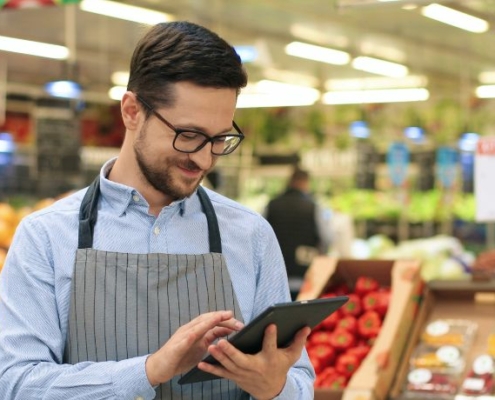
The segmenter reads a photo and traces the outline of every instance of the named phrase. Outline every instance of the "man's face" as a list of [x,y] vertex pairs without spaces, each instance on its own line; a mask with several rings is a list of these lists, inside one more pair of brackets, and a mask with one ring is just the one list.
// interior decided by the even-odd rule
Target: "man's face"
[[[218,157],[211,154],[211,144],[209,143],[198,152],[186,154],[175,150],[173,146],[173,141],[176,135],[174,131],[155,116],[151,114],[136,137],[134,143],[135,156],[141,172],[148,182],[157,190],[175,199],[179,199],[190,196],[196,189],[204,177],[216,164]],[[205,88],[186,82],[175,83],[176,100],[173,106],[165,108],[155,108],[158,113],[177,128],[199,130],[210,136],[232,131],[232,123],[236,102],[236,89],[227,89]]]

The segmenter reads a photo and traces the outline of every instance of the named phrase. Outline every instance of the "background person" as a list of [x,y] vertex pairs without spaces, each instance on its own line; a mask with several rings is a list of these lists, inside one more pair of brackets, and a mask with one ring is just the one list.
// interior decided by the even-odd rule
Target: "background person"
[[319,254],[326,254],[329,248],[331,240],[331,227],[329,211],[319,206],[310,193],[310,177],[308,171],[295,167],[288,181],[285,191],[270,201],[265,211],[265,217],[274,230],[281,247],[287,270],[292,299],[297,296],[307,269],[314,257]]
[[[104,164],[98,177],[90,186],[26,217],[17,229],[0,278],[0,399],[52,399],[245,399],[312,399],[314,372],[304,348],[309,328],[300,330],[289,348],[276,348],[276,326],[267,327],[262,351],[254,355],[243,354],[221,338],[238,330],[271,304],[290,300],[282,255],[272,230],[264,218],[239,204],[199,185],[220,157],[235,150],[244,136],[233,120],[238,93],[247,81],[240,59],[231,46],[211,31],[187,21],[157,24],[139,41],[131,59],[129,84],[121,102],[121,112],[126,131],[120,155]],[[200,361],[208,350],[219,362],[218,366],[199,362],[199,368],[226,379],[180,386],[176,380]]]

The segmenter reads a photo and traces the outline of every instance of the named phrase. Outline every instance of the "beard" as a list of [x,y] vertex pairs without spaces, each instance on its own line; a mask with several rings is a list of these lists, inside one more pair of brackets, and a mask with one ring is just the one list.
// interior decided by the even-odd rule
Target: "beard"
[[199,170],[197,164],[190,160],[182,160],[179,158],[169,157],[163,162],[159,163],[153,162],[146,158],[145,154],[152,152],[147,150],[152,147],[146,141],[147,133],[144,125],[135,143],[134,150],[136,160],[142,174],[149,184],[156,190],[166,195],[171,197],[175,200],[179,200],[191,196],[199,186],[206,173],[204,171],[199,179],[188,179],[184,177],[174,177],[173,172],[173,167],[175,166],[191,170]]

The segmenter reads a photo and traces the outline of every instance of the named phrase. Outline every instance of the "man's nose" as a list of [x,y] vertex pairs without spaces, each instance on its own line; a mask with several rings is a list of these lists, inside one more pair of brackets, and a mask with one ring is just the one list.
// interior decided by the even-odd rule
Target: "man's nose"
[[197,166],[203,170],[209,170],[213,165],[214,160],[214,156],[211,152],[212,147],[212,143],[207,143],[205,146],[196,152],[190,154],[189,156],[191,160],[197,164]]

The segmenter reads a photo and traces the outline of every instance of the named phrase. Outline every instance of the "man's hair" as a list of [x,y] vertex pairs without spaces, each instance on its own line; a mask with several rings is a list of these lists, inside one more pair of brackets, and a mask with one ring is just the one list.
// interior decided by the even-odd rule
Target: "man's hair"
[[240,89],[247,85],[247,75],[244,69],[240,58],[233,47],[215,33],[194,23],[183,21],[176,22],[160,23],[152,27],[139,41],[133,53],[130,64],[130,75],[127,90],[137,93],[147,100],[154,106],[170,106],[174,101],[174,94],[171,88],[172,84],[185,81],[204,87],[225,88],[235,89],[239,95]]
[[304,170],[297,166],[295,166],[289,180],[289,186],[293,186],[299,184],[303,182],[309,181],[310,177],[308,171]]

